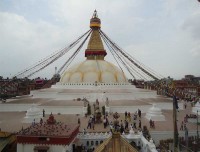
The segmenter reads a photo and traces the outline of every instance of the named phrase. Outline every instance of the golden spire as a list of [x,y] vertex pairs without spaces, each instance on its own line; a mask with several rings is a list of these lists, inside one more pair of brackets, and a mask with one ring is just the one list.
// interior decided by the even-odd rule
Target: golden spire
[[93,30],[93,31],[90,38],[87,48],[87,49],[94,50],[98,50],[96,49],[100,50],[104,50],[104,48],[101,38],[99,34],[99,31],[97,30]]
[[107,53],[106,52],[104,49],[104,48],[99,32],[100,27],[101,29],[101,20],[98,18],[97,11],[95,10],[91,19],[90,20],[90,28],[92,29],[92,33],[89,41],[88,46],[85,52],[85,57],[87,57],[87,59],[92,60],[104,60],[104,55],[105,57]]

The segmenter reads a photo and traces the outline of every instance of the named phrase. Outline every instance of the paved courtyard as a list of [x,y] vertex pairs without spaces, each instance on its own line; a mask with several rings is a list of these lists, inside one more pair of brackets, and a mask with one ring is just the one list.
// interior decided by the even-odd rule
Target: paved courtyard
[[[26,113],[26,111],[22,111],[24,112],[0,112],[0,127],[2,131],[15,132],[19,131],[22,127],[25,128],[32,124],[30,123],[23,123],[24,118]],[[90,116],[85,117],[85,116],[78,114],[61,114],[53,113],[55,117],[56,120],[59,121],[67,123],[78,123],[78,118],[80,118],[80,122],[81,122],[80,126],[80,130],[81,132],[84,128],[89,132],[103,132],[108,131],[110,130],[109,126],[105,129],[104,130],[103,123],[97,124],[95,124],[95,129],[87,129],[87,124]],[[163,113],[165,117],[166,121],[156,121],[155,124],[155,128],[150,128],[149,121],[145,117],[147,111],[142,111],[142,115],[141,119],[142,125],[143,127],[144,125],[148,127],[150,131],[173,131],[173,115],[172,110],[162,110]],[[177,117],[178,121],[177,120],[178,128],[182,127],[181,126],[181,124],[187,113],[189,115],[193,113],[191,112],[192,108],[190,103],[188,103],[186,109],[179,110],[177,113]],[[197,127],[195,123],[191,123],[190,122],[186,123],[186,127],[187,126],[189,130],[193,130],[195,131]],[[125,118],[124,113],[119,113],[120,115],[119,120],[123,120],[123,122]],[[108,115],[109,121],[113,121],[113,112]],[[44,116],[44,121],[48,118],[48,114],[46,114],[45,118]],[[127,102],[126,105],[131,105],[133,104]],[[142,105],[138,105],[138,108],[142,107]],[[130,125],[132,122],[132,118],[129,123]],[[114,103],[119,105],[119,103]],[[196,122],[196,119],[193,120]],[[101,108],[101,104],[100,102],[100,106]],[[131,113],[132,117],[133,113]],[[138,122],[137,125],[138,127]]]

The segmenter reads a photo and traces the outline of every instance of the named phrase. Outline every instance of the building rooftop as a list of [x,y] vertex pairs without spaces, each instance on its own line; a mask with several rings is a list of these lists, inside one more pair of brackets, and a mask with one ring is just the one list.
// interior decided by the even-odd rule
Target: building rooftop
[[31,126],[30,126],[25,129],[22,128],[20,132],[17,133],[17,142],[20,143],[27,143],[42,144],[40,143],[47,144],[59,144],[63,145],[70,144],[74,139],[78,133],[79,131],[79,125],[75,124],[70,124],[59,122],[58,123],[52,114],[50,114],[49,117],[46,122],[40,121],[42,122],[38,123],[33,122]]
[[20,131],[18,134],[18,135],[29,136],[44,136],[48,137],[52,136],[56,137],[54,136],[61,137],[70,137],[74,130],[78,128],[79,126],[76,124],[69,124],[58,122],[54,124],[49,124],[45,122],[45,123],[42,124],[38,123]]

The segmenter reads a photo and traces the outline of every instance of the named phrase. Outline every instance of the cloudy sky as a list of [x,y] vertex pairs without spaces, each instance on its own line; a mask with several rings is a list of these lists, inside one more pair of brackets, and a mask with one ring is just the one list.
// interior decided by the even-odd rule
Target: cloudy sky
[[[200,76],[200,3],[196,0],[108,0],[54,0],[0,0],[0,74],[4,77],[10,77],[56,51],[61,49],[68,45],[89,29],[89,21],[95,9],[98,11],[98,15],[102,22],[102,30],[115,42],[122,48],[129,53],[135,58],[155,71],[165,77],[169,76],[178,79],[183,77],[187,74],[191,74],[196,76]],[[57,62],[38,75],[45,77],[51,77],[54,72],[54,67],[62,66]],[[106,60],[110,60],[108,56]],[[33,77],[39,76],[35,74]],[[82,52],[84,53],[84,48]]]

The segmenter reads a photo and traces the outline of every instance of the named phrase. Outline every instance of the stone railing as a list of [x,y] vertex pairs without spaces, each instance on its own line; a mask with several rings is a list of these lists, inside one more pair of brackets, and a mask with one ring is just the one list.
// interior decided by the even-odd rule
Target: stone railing
[[138,148],[139,146],[141,150],[141,151],[146,152],[157,152],[155,144],[154,144],[152,139],[149,140],[149,141],[143,136],[142,132],[135,132],[130,130],[129,134],[125,134],[121,135],[125,138],[123,139],[126,139],[129,143],[134,142]]
[[111,133],[105,132],[106,133],[99,132],[101,133],[95,132],[97,133],[84,133],[86,134],[82,133],[80,133],[77,135],[77,139],[78,138],[82,140],[93,139],[97,139],[95,140],[102,139],[100,140],[105,139],[106,139],[110,137],[111,135]]
[[[96,152],[102,152],[106,151],[111,148],[115,145],[111,145],[115,142],[110,142],[112,138],[112,140],[113,140],[121,146],[120,149],[123,149],[124,152],[128,151],[129,152],[133,152],[137,151],[137,147],[141,147],[139,148],[144,152],[157,152],[155,144],[154,144],[152,139],[151,139],[148,141],[142,134],[142,132],[138,132],[130,131],[130,133],[121,135],[119,133],[102,133],[80,133],[77,136],[77,137],[81,143],[85,146],[94,147],[94,148],[97,147],[95,151]],[[135,148],[129,143],[134,142],[136,145],[136,148]],[[118,138],[114,136],[117,134],[119,134],[120,137]],[[97,141],[98,145],[95,144]],[[91,144],[92,143],[94,144]]]

